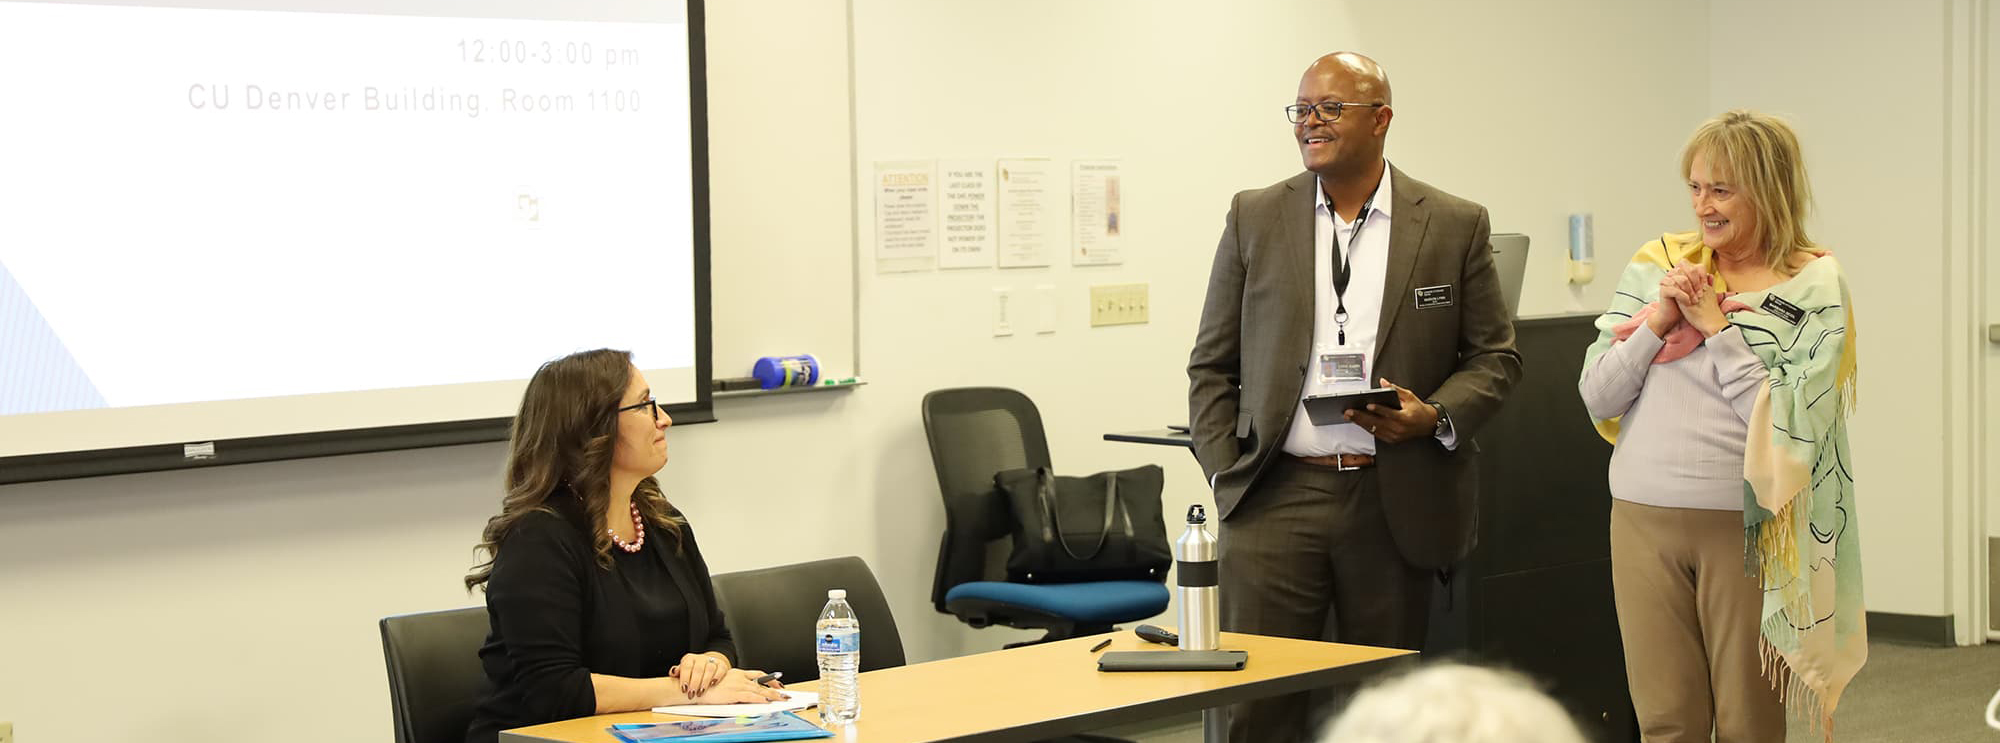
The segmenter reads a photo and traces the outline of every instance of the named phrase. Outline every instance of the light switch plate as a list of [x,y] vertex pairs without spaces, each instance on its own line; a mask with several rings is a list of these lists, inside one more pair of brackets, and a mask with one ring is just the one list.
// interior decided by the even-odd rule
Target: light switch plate
[[1034,286],[1034,309],[1037,315],[1036,334],[1052,334],[1056,332],[1057,316],[1057,304],[1055,298],[1055,286],[1046,284]]
[[1090,314],[1092,327],[1133,324],[1146,324],[1149,320],[1149,285],[1145,283],[1130,283],[1132,284],[1095,285],[1091,287]]
[[1012,287],[995,287],[993,291],[993,336],[998,337],[1013,335],[1013,325],[1022,308],[1018,306],[1018,300]]

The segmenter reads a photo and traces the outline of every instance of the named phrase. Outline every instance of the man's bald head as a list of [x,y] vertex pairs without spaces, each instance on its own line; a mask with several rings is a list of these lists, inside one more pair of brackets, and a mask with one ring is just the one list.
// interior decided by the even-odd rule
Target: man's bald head
[[1352,90],[1357,102],[1393,104],[1392,91],[1386,72],[1374,59],[1358,53],[1343,51],[1328,54],[1317,59],[1306,71],[1306,76],[1323,75],[1335,75]]
[[1385,140],[1393,117],[1390,86],[1383,68],[1369,57],[1351,52],[1336,52],[1316,59],[1301,77],[1296,103],[1287,113],[1294,118],[1293,132],[1306,168],[1321,176],[1323,184],[1372,190],[1382,171]]

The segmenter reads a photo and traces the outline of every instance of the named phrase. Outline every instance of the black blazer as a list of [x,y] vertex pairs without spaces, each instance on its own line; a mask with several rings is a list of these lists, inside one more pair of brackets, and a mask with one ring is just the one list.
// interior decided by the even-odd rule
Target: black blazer
[[[494,743],[500,730],[592,715],[596,704],[590,673],[637,678],[663,678],[685,653],[719,651],[736,663],[736,652],[691,528],[683,525],[677,547],[673,534],[648,524],[645,553],[662,562],[687,610],[682,618],[660,626],[643,626],[630,588],[620,575],[597,564],[586,514],[579,500],[565,492],[552,495],[547,503],[555,513],[532,511],[517,521],[501,542],[486,589],[491,634],[478,653],[487,677],[467,737],[468,743]],[[638,648],[666,637],[667,652],[647,658]]]

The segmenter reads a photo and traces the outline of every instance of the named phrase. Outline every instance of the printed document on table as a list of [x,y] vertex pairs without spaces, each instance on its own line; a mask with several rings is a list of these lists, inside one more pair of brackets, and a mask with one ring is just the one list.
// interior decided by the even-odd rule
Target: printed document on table
[[697,717],[720,718],[761,715],[779,711],[801,710],[817,705],[820,696],[817,692],[785,690],[788,699],[768,703],[754,704],[678,705],[652,708],[652,712]]

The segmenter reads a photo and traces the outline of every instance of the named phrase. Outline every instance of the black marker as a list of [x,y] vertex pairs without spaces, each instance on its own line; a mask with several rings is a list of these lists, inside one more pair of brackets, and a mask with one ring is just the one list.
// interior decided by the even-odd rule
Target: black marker
[[1113,641],[1109,638],[1108,637],[1090,649],[1090,652],[1094,653],[1102,650],[1108,646]]

